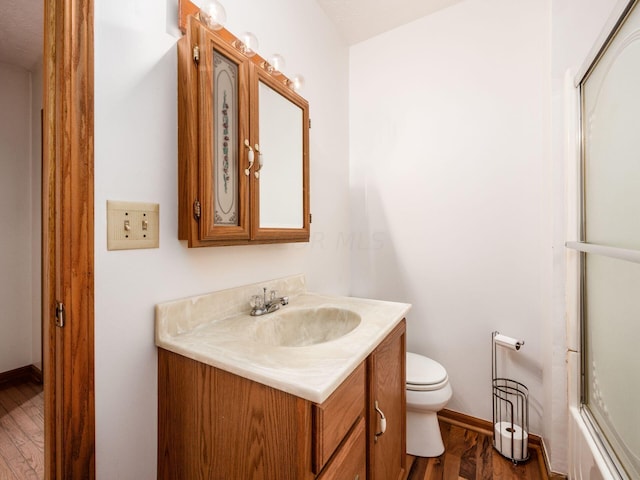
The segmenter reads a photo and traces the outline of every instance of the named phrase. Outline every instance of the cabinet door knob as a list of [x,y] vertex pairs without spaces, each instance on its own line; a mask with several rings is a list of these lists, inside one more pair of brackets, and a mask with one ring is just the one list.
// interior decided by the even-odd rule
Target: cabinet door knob
[[386,423],[386,418],[383,412],[379,407],[378,401],[376,400],[374,404],[375,411],[377,412],[380,417],[379,423],[380,425],[380,431],[376,433],[375,432],[374,442],[377,442],[379,436],[380,436],[385,433],[387,424]]
[[255,158],[253,149],[250,144],[248,140],[249,139],[245,139],[244,144],[249,150],[248,155],[248,159],[249,163],[248,167],[244,170],[245,176],[249,176],[250,175],[250,171],[253,166]]

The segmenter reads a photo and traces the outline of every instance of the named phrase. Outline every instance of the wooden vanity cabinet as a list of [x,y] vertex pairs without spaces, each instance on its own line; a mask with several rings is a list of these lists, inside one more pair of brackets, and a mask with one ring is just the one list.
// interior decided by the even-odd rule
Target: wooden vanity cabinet
[[196,247],[309,241],[310,231],[309,192],[309,103],[290,88],[284,75],[274,75],[267,70],[263,59],[258,54],[248,58],[237,46],[237,38],[227,30],[212,31],[191,15],[187,20],[186,33],[178,43],[178,239],[188,241],[188,247]]
[[[180,478],[218,480],[238,479],[257,480],[363,480],[367,479],[394,480],[401,478],[405,471],[404,362],[405,321],[403,320],[362,364],[320,405],[160,348],[158,354],[158,478],[169,480]],[[377,400],[387,419],[386,432],[374,439],[379,427],[379,417],[370,403]]]

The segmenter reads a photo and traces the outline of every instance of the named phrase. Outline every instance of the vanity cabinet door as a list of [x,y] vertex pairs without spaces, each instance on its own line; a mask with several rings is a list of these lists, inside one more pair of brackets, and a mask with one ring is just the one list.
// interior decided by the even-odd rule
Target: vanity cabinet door
[[260,68],[256,68],[251,84],[252,112],[252,132],[260,149],[257,168],[251,179],[251,208],[252,238],[259,241],[308,241],[310,229],[309,196],[309,114],[308,103],[283,83]]
[[[406,427],[405,360],[405,321],[404,319],[368,358],[369,393],[368,398],[368,438],[369,456],[368,460],[369,480],[392,480],[404,478],[406,467]],[[383,429],[382,414],[386,420],[386,429],[380,434]]]
[[248,240],[250,235],[249,210],[249,166],[253,149],[249,135],[249,122],[246,113],[249,109],[249,81],[251,65],[247,58],[232,47],[221,42],[208,29],[200,28],[200,56],[198,70],[198,126],[199,150],[198,155],[200,214],[200,240]]

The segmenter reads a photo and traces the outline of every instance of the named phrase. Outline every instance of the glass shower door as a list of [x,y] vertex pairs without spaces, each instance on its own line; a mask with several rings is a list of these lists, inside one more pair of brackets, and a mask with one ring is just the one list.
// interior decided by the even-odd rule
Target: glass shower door
[[636,3],[581,83],[583,176],[583,228],[581,245],[583,253],[583,346],[583,405],[595,423],[595,427],[619,468],[631,478],[640,478],[640,133],[638,129],[640,109],[640,11]]

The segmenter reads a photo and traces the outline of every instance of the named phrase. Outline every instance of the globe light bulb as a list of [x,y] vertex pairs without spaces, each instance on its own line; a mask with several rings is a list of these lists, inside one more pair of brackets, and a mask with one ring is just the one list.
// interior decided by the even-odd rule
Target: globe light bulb
[[258,47],[258,39],[253,33],[249,32],[244,32],[239,35],[238,40],[235,44],[236,48],[240,49],[246,56],[250,57],[256,54]]
[[298,92],[303,89],[305,82],[305,81],[304,77],[300,74],[295,74],[291,79],[291,84],[293,89],[297,92]]
[[282,55],[275,53],[268,58],[268,62],[271,67],[270,73],[274,75],[280,75],[285,66],[285,61]]
[[226,21],[226,12],[221,3],[216,0],[201,0],[200,15],[201,20],[209,27],[214,30],[219,30],[223,28]]

